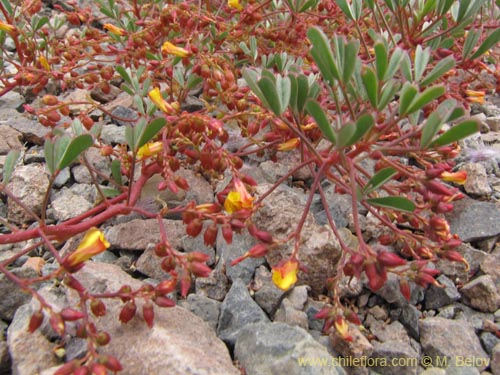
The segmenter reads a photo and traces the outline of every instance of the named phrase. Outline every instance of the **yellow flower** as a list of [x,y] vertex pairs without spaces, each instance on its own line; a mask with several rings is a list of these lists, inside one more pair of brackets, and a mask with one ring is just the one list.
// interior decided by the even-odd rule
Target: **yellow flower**
[[452,173],[445,171],[441,173],[440,177],[443,181],[452,182],[453,182],[457,184],[462,185],[466,182],[467,177],[467,173],[464,171],[460,171]]
[[88,260],[92,257],[106,250],[110,246],[109,242],[105,239],[104,235],[101,231],[94,227],[88,230],[83,239],[76,250],[70,254],[64,259],[62,264],[66,269],[71,270],[78,269],[84,262]]
[[485,98],[485,93],[484,91],[470,90],[465,90],[465,93],[469,102],[479,103],[480,104],[484,104]]
[[234,191],[229,192],[224,203],[224,209],[230,214],[234,212],[238,211],[242,209],[251,209],[253,206],[253,201],[254,199],[247,190],[243,182],[238,178],[234,178]]
[[285,291],[289,289],[296,283],[297,279],[297,274],[299,269],[299,265],[296,259],[292,259],[284,262],[280,262],[277,266],[272,268],[272,279],[275,285],[279,288]]
[[38,59],[41,65],[46,71],[50,71],[50,66],[45,56],[41,55]]
[[147,143],[138,149],[137,154],[137,155],[139,159],[143,159],[156,155],[162,151],[163,147],[163,143],[159,141],[157,142],[151,142]]
[[174,109],[162,96],[159,88],[157,87],[156,87],[148,93],[149,98],[150,98],[155,105],[162,111],[168,114],[171,114],[174,110]]
[[115,35],[122,36],[126,35],[126,31],[123,29],[116,26],[112,24],[106,23],[103,27],[111,33]]
[[335,329],[344,340],[349,342],[353,340],[352,336],[349,335],[349,326],[347,322],[344,317],[339,315],[340,316],[337,316],[334,322]]
[[5,23],[0,20],[0,31],[4,31],[8,33],[13,33],[15,31],[15,27],[12,25]]
[[233,9],[235,9],[239,11],[243,10],[243,6],[239,3],[239,0],[228,0],[228,6]]
[[162,52],[184,58],[184,57],[188,57],[190,54],[190,52],[183,48],[175,46],[175,45],[167,41],[165,42],[164,42],[161,48]]
[[298,138],[293,138],[279,145],[278,148],[279,151],[289,151],[295,149],[300,143],[300,139]]

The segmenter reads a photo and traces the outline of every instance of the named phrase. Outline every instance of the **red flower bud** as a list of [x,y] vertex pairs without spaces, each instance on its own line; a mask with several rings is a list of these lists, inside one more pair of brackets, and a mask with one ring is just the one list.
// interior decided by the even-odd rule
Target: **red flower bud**
[[61,318],[65,321],[75,321],[83,318],[84,314],[80,311],[75,310],[70,308],[65,308],[60,312]]
[[433,211],[437,213],[444,213],[451,212],[453,209],[453,204],[449,203],[441,202],[439,202],[436,206]]
[[165,257],[161,263],[161,269],[168,273],[172,271],[176,268],[177,264],[176,260],[172,257],[167,257],[166,259]]
[[447,196],[451,196],[454,194],[454,190],[453,190],[449,188],[445,185],[435,180],[431,180],[426,182],[426,187],[432,192],[436,194],[441,194]]
[[233,231],[233,230],[230,224],[223,224],[222,227],[222,234],[224,239],[228,245],[232,243]]
[[325,306],[317,313],[314,316],[315,319],[325,319],[332,316],[333,309],[329,306]]
[[189,274],[184,274],[184,275],[181,279],[180,284],[180,288],[181,296],[184,297],[186,296],[188,292],[191,285],[191,278]]
[[396,267],[405,265],[407,262],[403,259],[394,253],[393,253],[386,251],[382,251],[377,254],[377,259],[380,264],[386,267]]
[[84,367],[80,367],[73,372],[73,375],[89,375],[90,373],[90,369],[86,366],[82,366]]
[[170,279],[168,280],[164,280],[157,284],[155,288],[155,292],[157,296],[163,296],[174,291],[176,286],[176,280],[174,279]]
[[416,275],[415,279],[415,283],[425,288],[429,284],[435,285],[437,286],[441,285],[434,279],[434,277],[425,272],[421,272]]
[[119,316],[119,320],[123,323],[127,323],[135,316],[136,312],[136,305],[134,300],[130,300],[123,306],[120,312]]
[[69,375],[74,374],[75,370],[78,368],[78,364],[77,360],[73,360],[67,363],[66,363],[60,367],[58,369],[54,374],[55,375]]
[[150,329],[153,327],[154,321],[154,309],[153,304],[149,301],[147,301],[143,306],[143,317],[146,323]]
[[352,311],[351,309],[347,309],[344,311],[344,315],[347,320],[352,323],[358,325],[358,326],[362,324],[362,323],[357,314]]
[[208,226],[204,233],[204,244],[207,246],[211,246],[213,247],[216,241],[218,231],[218,227],[216,223],[211,224],[213,225]]
[[203,224],[202,220],[198,219],[193,219],[186,227],[186,232],[189,236],[193,237],[197,237],[201,232],[203,228]]
[[99,357],[99,362],[105,366],[108,369],[114,372],[122,371],[123,369],[122,365],[120,363],[117,358],[111,355],[103,355]]
[[157,296],[154,298],[154,302],[160,307],[171,307],[175,306],[175,302],[169,298],[161,296]]
[[157,243],[155,247],[155,254],[159,257],[164,257],[168,255],[167,248],[165,243]]
[[434,256],[433,252],[427,247],[421,246],[416,249],[415,250],[416,254],[425,259],[432,259]]
[[387,274],[385,268],[381,265],[374,262],[370,262],[365,265],[365,272],[368,278],[369,287],[372,291],[376,291],[382,287],[385,283],[387,279]]
[[51,326],[56,333],[61,336],[63,336],[65,331],[65,325],[60,315],[58,314],[52,314],[49,321]]
[[105,366],[99,363],[93,363],[91,366],[91,374],[94,375],[108,375],[107,370]]
[[400,279],[400,285],[399,283],[401,293],[405,299],[409,302],[410,301],[411,293],[410,286],[407,280],[405,279]]
[[212,270],[206,264],[199,262],[191,262],[189,267],[191,272],[196,276],[199,277],[208,277],[210,274]]
[[37,310],[32,314],[28,327],[28,333],[32,333],[39,328],[42,323],[44,319],[44,315],[42,311],[41,310]]
[[186,258],[188,262],[206,262],[208,259],[209,261],[210,256],[204,253],[198,252],[194,251],[196,252],[191,252],[187,254]]
[[110,336],[107,332],[101,331],[99,333],[95,335],[95,340],[98,345],[103,346],[107,345],[110,341]]
[[394,238],[392,235],[384,234],[379,237],[378,240],[381,245],[386,245],[384,246],[390,245],[394,242]]
[[441,254],[441,257],[447,259],[451,261],[460,262],[464,264],[466,268],[466,271],[469,271],[470,267],[468,263],[462,255],[458,252],[454,250],[448,250]]

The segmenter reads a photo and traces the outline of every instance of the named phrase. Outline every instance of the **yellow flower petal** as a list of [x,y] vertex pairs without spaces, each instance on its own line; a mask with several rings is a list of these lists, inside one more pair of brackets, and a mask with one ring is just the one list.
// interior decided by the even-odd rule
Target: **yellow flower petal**
[[163,143],[159,141],[157,142],[151,142],[147,143],[138,149],[137,153],[138,159],[142,159],[156,155],[162,151],[163,147]]
[[127,32],[123,29],[116,26],[112,24],[106,23],[103,27],[111,33],[115,35],[122,36],[124,36],[126,33]]
[[460,185],[466,184],[465,183],[467,179],[467,173],[464,171],[459,171],[451,173],[446,171],[441,173],[440,177],[443,181],[452,182],[453,182]]
[[110,244],[105,238],[103,233],[96,228],[90,228],[87,232],[76,250],[67,257],[63,263],[66,268],[72,268],[76,267],[92,257],[104,251],[109,248]]
[[190,52],[183,48],[175,46],[175,45],[167,41],[163,43],[161,50],[166,53],[169,54],[184,58],[184,57],[188,57],[190,54]]
[[291,288],[297,281],[297,275],[299,267],[297,260],[289,260],[285,262],[278,264],[278,266],[274,267],[272,271],[272,279],[275,285],[279,288],[285,291]]
[[15,26],[5,23],[0,20],[0,30],[3,31],[8,32],[6,33],[11,33],[15,31]]
[[300,143],[300,139],[298,138],[293,138],[279,145],[278,148],[279,151],[289,151],[295,149]]
[[239,210],[242,208],[241,199],[240,193],[236,191],[231,191],[227,196],[225,201],[224,204],[224,210],[230,214]]
[[148,93],[148,96],[155,105],[162,111],[168,114],[171,114],[174,110],[172,106],[162,97],[160,90],[158,87],[156,87]]
[[50,71],[50,66],[45,56],[41,55],[38,60],[42,66],[46,71]]
[[239,0],[228,0],[228,6],[233,9],[235,9],[239,11],[243,10],[243,6],[239,3]]

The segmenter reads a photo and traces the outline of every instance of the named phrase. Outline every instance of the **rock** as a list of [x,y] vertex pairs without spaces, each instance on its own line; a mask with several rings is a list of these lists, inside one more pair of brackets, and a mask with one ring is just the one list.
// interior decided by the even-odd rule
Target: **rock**
[[126,144],[125,131],[125,127],[112,124],[107,124],[103,126],[100,137],[103,143],[110,145],[115,144]]
[[277,287],[272,281],[272,273],[264,266],[259,266],[255,272],[254,283],[253,287],[254,291],[254,298],[256,302],[269,316],[273,316],[280,303],[285,292]]
[[184,197],[185,202],[189,202],[194,200],[197,204],[210,203],[214,202],[214,192],[209,182],[200,174],[198,174],[189,169],[184,168],[180,168],[174,175],[185,178],[189,185],[189,188],[186,192],[185,199]]
[[169,277],[169,274],[161,268],[161,264],[164,258],[161,258],[156,255],[155,250],[156,244],[150,242],[146,247],[145,251],[140,255],[135,264],[136,270],[149,277],[156,280],[160,281]]
[[493,192],[489,184],[485,167],[479,163],[467,163],[463,166],[463,170],[467,173],[467,178],[464,187],[465,191],[469,194],[480,197],[485,197],[489,196]]
[[215,332],[216,330],[220,313],[220,307],[221,303],[206,297],[194,294],[189,294],[186,300],[179,301],[179,305],[185,308],[205,321]]
[[450,304],[454,302],[459,300],[461,296],[454,284],[449,278],[444,275],[441,275],[435,279],[444,287],[439,287],[432,285],[426,290],[425,295],[425,308],[428,310],[432,309],[436,309]]
[[[155,308],[155,322],[152,329],[148,328],[142,318],[142,301],[137,300],[138,310],[138,315],[125,325],[119,323],[117,317],[123,304],[120,300],[105,300],[107,311],[106,316],[99,318],[96,322],[99,328],[108,332],[113,340],[104,348],[103,352],[116,356],[124,367],[123,375],[154,374],[173,374],[177,373],[197,375],[225,374],[232,375],[240,374],[232,364],[227,348],[215,335],[212,329],[200,318],[183,308],[178,306],[170,308]],[[113,292],[119,289],[121,285],[130,285],[134,290],[140,287],[143,283],[132,278],[116,266],[108,264],[95,262],[89,262],[79,271],[75,275],[82,284],[94,293],[99,292]],[[76,297],[70,290],[71,298]],[[139,345],[130,345],[135,342]]]
[[72,218],[82,214],[93,208],[93,204],[80,195],[75,194],[70,190],[64,187],[58,195],[51,203],[52,210],[54,219],[58,221],[65,221]]
[[[340,246],[331,229],[326,226],[317,225],[312,214],[308,212],[302,231],[300,249],[298,257],[301,264],[308,272],[299,271],[299,285],[310,285],[313,296],[323,292],[325,280],[335,275],[337,270],[336,266],[341,254]],[[265,205],[255,214],[254,221],[257,227],[265,229],[278,238],[285,238],[295,229],[302,215],[302,210],[305,204],[304,200],[305,196],[297,190],[281,185],[268,198]],[[275,266],[280,261],[289,257],[292,250],[293,244],[286,244],[275,249],[267,255],[266,259],[271,266]],[[257,186],[259,194],[266,191],[272,186],[268,185]]]
[[287,298],[295,310],[303,310],[306,303],[308,299],[308,293],[310,289],[308,286],[302,285],[304,286],[298,286],[293,288],[287,292],[286,300]]
[[372,357],[377,365],[370,368],[381,375],[416,375],[418,372],[419,362],[418,353],[409,345],[396,340],[397,341],[388,341],[380,343],[374,341],[373,348],[373,352]]
[[500,343],[494,347],[492,352],[491,359],[490,367],[494,375],[500,375]]
[[51,367],[57,365],[57,361],[53,353],[54,343],[49,341],[42,332],[41,330],[37,330],[31,334],[28,331],[28,325],[33,311],[31,306],[27,304],[20,307],[16,312],[11,324],[8,329],[7,341],[12,362],[12,375],[27,375],[38,374],[43,370]]
[[487,321],[492,321],[494,318],[493,314],[489,313],[481,312],[466,305],[458,302],[453,304],[454,308],[454,314],[453,318],[456,320],[461,320],[465,321],[477,331],[483,330],[484,322]]
[[[135,219],[128,222],[116,225],[108,228],[104,231],[106,239],[110,242],[112,248],[116,248],[128,250],[144,250],[149,243],[155,244],[159,243],[161,238],[157,219],[151,219],[143,220],[141,219]],[[181,244],[181,237],[186,236],[183,224],[178,221],[164,219],[163,222],[170,245],[175,249],[179,249]]]
[[[46,191],[49,185],[49,181],[46,174],[44,166],[40,164],[31,164],[24,166],[20,166],[14,170],[10,181],[8,187],[12,194],[37,215],[41,215],[42,206]],[[20,224],[35,221],[35,219],[9,197],[8,200],[8,218],[14,222]]]
[[[25,165],[35,163],[43,163],[45,160],[45,156],[43,147],[38,145],[34,145],[26,150],[23,161]],[[66,167],[65,170],[67,169]]]
[[256,240],[252,237],[246,231],[242,234],[234,233],[231,245],[227,244],[222,235],[221,231],[219,231],[216,242],[217,252],[220,258],[217,267],[218,271],[224,268],[227,276],[229,280],[234,281],[239,279],[243,280],[246,284],[250,283],[255,272],[255,269],[264,263],[264,258],[248,258],[233,266],[231,266],[231,262],[237,258],[243,255],[256,244]]
[[401,322],[408,332],[410,336],[416,340],[419,340],[420,335],[419,328],[419,321],[422,315],[421,311],[417,309],[414,305],[408,304],[401,308],[401,313],[398,319]]
[[[85,156],[90,166],[99,171],[101,175],[107,176],[111,175],[110,163],[107,157],[102,156],[97,148],[90,148],[85,152]],[[93,182],[91,176],[87,167],[83,165],[77,165],[71,168],[71,171],[76,182],[86,184],[90,184]],[[99,183],[102,182],[103,178],[99,176],[97,176],[94,172],[94,176]]]
[[9,150],[23,150],[23,145],[20,140],[22,139],[22,134],[10,127],[5,125],[0,125],[0,155],[8,154]]
[[[450,320],[437,317],[432,317],[421,320],[419,325],[420,331],[420,341],[423,350],[423,354],[433,358],[433,363],[443,362],[445,356],[451,361],[465,356],[478,359],[487,359],[488,355],[482,348],[479,340],[471,326],[462,321]],[[479,370],[484,370],[487,366],[482,362],[477,366]]]
[[[352,338],[351,342],[344,340],[337,332],[335,328],[330,331],[330,338],[333,349],[341,355],[349,360],[366,358],[371,356],[373,352],[373,346],[363,334],[359,331],[358,327],[349,323],[349,334]],[[356,365],[350,369],[357,373],[365,373],[364,364]]]
[[6,118],[6,124],[12,128],[23,134],[23,138],[24,142],[32,143],[38,145],[43,145],[45,140],[46,135],[52,130],[43,126],[37,121],[31,120],[14,110],[6,109],[2,111]]
[[223,301],[226,295],[229,288],[229,282],[225,274],[219,270],[213,270],[210,276],[205,278],[198,277],[195,281],[195,290],[198,295],[207,297],[214,300],[219,301]]
[[467,243],[463,243],[458,247],[456,249],[464,258],[468,263],[470,268],[468,271],[462,262],[454,262],[444,259],[439,259],[436,263],[436,268],[440,270],[442,274],[446,275],[451,280],[457,285],[467,283],[472,275],[476,274],[479,270],[480,264],[488,258],[488,254],[483,251],[475,249]]
[[54,180],[54,187],[59,188],[60,188],[67,184],[71,177],[70,171],[68,167],[67,167],[63,169],[59,172],[59,173]]
[[480,341],[483,347],[487,353],[491,356],[493,352],[494,347],[499,343],[500,343],[500,338],[499,338],[494,334],[490,332],[482,332],[480,335]]
[[251,323],[262,322],[268,322],[269,320],[267,316],[253,300],[250,295],[245,284],[241,279],[237,279],[233,283],[222,304],[217,331],[217,336],[224,341],[230,348],[234,347],[237,338],[241,330],[247,325]]
[[20,109],[23,107],[21,107],[25,102],[25,101],[22,95],[15,91],[9,91],[5,93],[0,97],[0,108],[2,111],[6,109]]
[[465,242],[471,242],[500,235],[500,227],[497,222],[500,222],[500,209],[493,203],[472,200],[468,197],[454,203],[454,210],[446,216],[449,223],[451,232],[457,234]]
[[[388,273],[386,283],[379,289],[374,293],[383,298],[387,302],[391,304],[395,304],[396,306],[401,307],[407,305],[408,301],[402,296],[400,289],[400,281],[397,275],[392,273]],[[410,291],[410,303],[415,304],[421,300],[423,296],[423,288],[417,286],[413,283],[410,283],[411,288]]]
[[[138,118],[138,116],[136,112],[130,108],[119,105],[115,107],[114,107],[111,113],[113,117],[113,121],[117,123],[118,125],[122,126],[126,126],[136,122]],[[112,104],[112,101],[111,103],[108,104]]]
[[[333,187],[329,186],[323,190],[328,204],[329,212],[338,229],[349,226],[349,214],[351,213],[352,205],[352,201],[349,195],[345,194],[343,195],[333,193]],[[328,224],[326,211],[319,196],[314,199],[311,209],[318,224],[323,225]]]
[[[306,331],[298,327],[292,327],[282,323],[272,323],[260,322],[251,324],[243,328],[237,338],[235,348],[235,357],[244,369],[246,375],[273,375],[277,374],[298,375],[318,375],[322,374],[335,375],[346,374],[341,367],[332,366],[333,359],[325,348],[320,344]],[[316,361],[312,364],[305,361]],[[328,365],[317,365],[324,362]]]
[[410,344],[410,338],[403,325],[398,321],[394,321],[388,324],[379,320],[377,320],[370,315],[368,315],[365,324],[370,328],[370,332],[375,336],[378,341],[383,342],[394,341],[398,341],[401,343]]
[[122,90],[117,87],[113,85],[109,85],[110,91],[109,93],[104,93],[99,86],[95,86],[90,93],[91,98],[103,104],[107,103],[115,99],[122,91]]
[[304,310],[308,318],[309,330],[321,331],[323,330],[324,320],[322,319],[316,319],[315,316],[322,309],[328,305],[323,302],[314,300],[309,298],[305,306]]
[[308,319],[307,314],[303,311],[296,309],[292,302],[286,297],[282,302],[280,307],[275,313],[273,321],[276,322],[283,322],[291,326],[297,326],[308,330]]
[[497,290],[500,290],[500,253],[493,253],[485,256],[483,260],[480,264],[480,270],[485,274],[491,276],[496,286]]
[[373,307],[369,309],[369,314],[373,316],[376,320],[383,321],[387,320],[389,317],[388,313],[386,309],[382,307],[377,305],[378,306],[373,306]]
[[489,117],[485,120],[490,130],[496,132],[500,131],[500,116],[498,115],[490,117]]
[[500,296],[493,280],[491,276],[487,275],[482,275],[463,286],[461,290],[463,301],[465,304],[483,312],[495,312],[500,306]]

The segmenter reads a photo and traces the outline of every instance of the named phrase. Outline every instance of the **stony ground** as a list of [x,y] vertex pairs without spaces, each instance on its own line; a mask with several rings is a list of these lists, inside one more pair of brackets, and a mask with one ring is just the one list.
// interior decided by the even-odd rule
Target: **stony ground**
[[[500,234],[500,99],[491,97],[485,105],[475,107],[471,115],[482,121],[481,133],[464,140],[462,155],[456,160],[469,176],[464,188],[467,198],[457,203],[455,211],[448,217],[452,232],[460,235],[464,242],[460,250],[471,266],[468,273],[462,264],[441,261],[435,265],[442,273],[437,280],[445,287],[413,287],[409,304],[400,294],[397,280],[393,278],[376,293],[370,291],[365,280],[342,283],[342,295],[362,319],[364,329],[351,326],[354,341],[348,345],[334,335],[326,336],[321,334],[322,322],[313,317],[325,305],[322,285],[325,275],[331,275],[340,253],[338,243],[324,227],[326,215],[318,198],[306,223],[301,258],[310,271],[301,275],[301,284],[284,294],[273,285],[269,266],[291,249],[283,248],[264,259],[248,259],[234,267],[228,265],[254,245],[253,238],[245,234],[235,236],[230,246],[221,237],[214,248],[205,246],[202,239],[186,237],[182,222],[173,216],[163,219],[173,246],[186,252],[202,251],[210,255],[209,264],[215,268],[209,278],[198,278],[188,298],[178,300],[178,307],[156,311],[157,321],[150,331],[143,320],[136,317],[124,328],[117,320],[121,302],[109,303],[107,316],[99,320],[99,325],[114,338],[105,350],[117,356],[126,368],[121,374],[239,374],[243,368],[246,374],[406,374],[500,374],[500,338],[494,334],[500,327],[500,247],[497,242]],[[123,284],[156,283],[164,277],[153,249],[159,235],[156,223],[130,214],[107,222],[102,228],[111,246],[110,250],[97,256],[78,273],[79,280],[93,291],[113,291]],[[26,331],[28,320],[36,304],[0,274],[0,325],[5,333],[5,341],[0,340],[0,367],[5,374],[52,374],[60,362],[52,350],[59,342],[47,324],[30,336]],[[38,207],[48,184],[44,166],[43,139],[48,130],[18,111],[25,99],[13,91],[0,99],[0,166],[11,148],[22,150],[22,158],[8,187],[30,207]],[[96,203],[96,191],[84,166],[75,164],[60,174],[51,196],[48,217],[52,222],[64,221],[86,211]],[[255,220],[257,225],[284,237],[297,222],[306,198],[304,191],[293,186],[309,176],[301,174],[286,182],[270,198]],[[227,179],[213,186],[200,175],[188,169],[179,171],[193,189],[176,195],[162,193],[161,199],[172,205],[193,200],[199,203],[210,202]],[[247,160],[246,172],[255,178],[261,191],[287,173],[293,162],[288,154],[276,163],[264,160]],[[57,267],[48,253],[37,251],[16,261],[13,272],[22,278],[48,274]],[[335,194],[330,186],[324,185],[332,214],[346,241],[356,241],[351,232],[350,198]],[[39,292],[54,305],[62,307],[74,300],[75,296],[51,282],[39,285]],[[125,143],[123,125],[104,116],[102,138],[107,144]],[[114,91],[105,100],[107,108],[120,117],[133,117],[128,98]],[[80,356],[86,348],[84,341],[68,336],[64,344],[66,361]],[[360,212],[365,240],[378,237],[383,229],[365,212]],[[108,161],[95,150],[87,151],[88,161],[103,174],[110,174]],[[0,215],[23,222],[23,214],[4,198],[0,203]],[[154,187],[159,183],[152,178],[140,201],[151,209],[157,194]],[[0,260],[7,258],[27,244],[0,247]],[[78,237],[64,244],[61,253],[73,250],[79,242]],[[89,94],[83,90],[72,93],[74,98]]]

